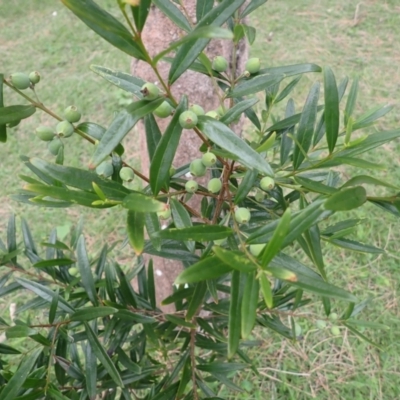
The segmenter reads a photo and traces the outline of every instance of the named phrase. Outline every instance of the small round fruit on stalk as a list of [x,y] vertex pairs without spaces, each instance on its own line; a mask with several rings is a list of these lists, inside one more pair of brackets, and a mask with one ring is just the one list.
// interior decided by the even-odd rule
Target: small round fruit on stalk
[[35,132],[37,137],[42,140],[45,141],[50,141],[54,139],[55,135],[54,131],[50,127],[44,126],[40,126],[36,128]]
[[99,164],[96,168],[96,173],[100,176],[104,178],[108,178],[111,176],[112,176],[114,170],[113,167],[112,163],[109,161],[103,161],[103,162]]
[[155,84],[148,82],[142,86],[141,91],[143,98],[150,101],[156,99],[158,96],[159,98],[159,88]]
[[182,128],[186,129],[190,129],[194,128],[197,124],[198,123],[198,119],[197,115],[193,112],[189,110],[181,113],[179,117],[179,121]]
[[56,127],[56,132],[57,136],[66,138],[70,137],[74,133],[74,129],[73,125],[69,122],[65,120],[58,123]]
[[154,113],[157,117],[162,118],[166,118],[170,116],[173,110],[172,106],[166,101],[164,101],[161,105],[154,110]]
[[205,114],[205,115],[218,120],[220,117],[217,111],[213,110],[209,111]]
[[55,138],[50,141],[49,140],[48,148],[49,152],[54,155],[57,156],[59,151],[62,146],[63,148],[63,142],[57,137],[53,137]]
[[170,205],[166,205],[166,208],[164,210],[157,212],[157,216],[162,220],[166,220],[170,218],[171,216],[171,210],[169,206]]
[[259,72],[261,67],[260,60],[259,58],[251,58],[246,62],[245,66],[245,70],[249,72],[250,74],[254,74]]
[[216,71],[221,73],[226,71],[228,67],[228,61],[222,56],[216,56],[213,60],[212,65],[212,69]]
[[235,210],[235,221],[241,224],[245,224],[249,222],[251,217],[251,213],[250,212],[247,208],[241,207],[240,207]]
[[134,179],[135,175],[133,170],[129,167],[122,167],[119,173],[120,177],[123,181],[130,182]]
[[265,177],[261,179],[260,184],[261,189],[262,189],[265,191],[269,191],[273,189],[275,185],[275,180],[269,177]]
[[193,112],[198,116],[201,116],[205,114],[205,112],[203,108],[200,105],[194,104],[188,109]]
[[250,245],[250,252],[253,256],[258,257],[259,255],[265,247],[267,245],[264,243],[262,244],[254,244]]
[[326,328],[327,324],[325,320],[316,320],[316,324],[315,322],[317,329],[322,329]]
[[208,182],[208,186],[207,187],[210,192],[214,194],[218,193],[221,189],[222,187],[222,183],[220,179],[218,178],[213,178]]
[[71,123],[75,123],[79,121],[81,117],[81,114],[76,106],[72,105],[71,105],[64,110],[64,116],[67,121]]
[[80,274],[79,269],[75,267],[72,267],[68,269],[69,274],[74,277],[76,277],[80,276]]
[[16,89],[22,90],[27,89],[30,85],[30,80],[28,75],[24,73],[17,72],[12,74],[11,73],[10,78],[11,82]]
[[257,190],[255,195],[255,199],[257,202],[261,202],[265,199],[265,195],[264,192],[258,189]]
[[188,180],[185,185],[185,190],[189,193],[193,193],[197,191],[198,189],[198,183],[196,181],[192,180]]
[[39,72],[35,71],[34,71],[30,73],[29,76],[30,81],[32,84],[36,84],[40,82],[41,77]]
[[201,159],[196,159],[192,161],[190,165],[190,171],[191,175],[198,177],[204,176],[205,175],[207,170],[203,163]]
[[217,158],[214,153],[210,152],[206,152],[208,153],[203,154],[202,159],[201,159],[203,164],[207,167],[211,167],[216,164]]
[[171,177],[175,175],[176,173],[176,168],[173,166],[171,166],[169,170],[169,176]]
[[340,328],[337,326],[333,326],[332,325],[331,330],[332,335],[337,336],[341,335],[340,334]]

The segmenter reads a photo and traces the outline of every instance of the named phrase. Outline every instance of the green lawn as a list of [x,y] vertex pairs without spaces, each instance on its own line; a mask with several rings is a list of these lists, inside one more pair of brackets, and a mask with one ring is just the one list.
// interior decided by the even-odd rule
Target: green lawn
[[[323,331],[315,329],[316,314],[323,312],[320,303],[303,310],[297,320],[303,330],[304,339],[296,343],[278,340],[277,335],[259,331],[254,337],[261,340],[261,348],[249,351],[260,371],[259,377],[251,371],[244,372],[237,381],[247,392],[235,394],[222,387],[219,396],[231,399],[370,399],[400,399],[400,333],[398,293],[400,279],[398,243],[400,239],[400,221],[372,206],[366,206],[362,210],[348,215],[367,218],[353,237],[361,241],[385,248],[386,254],[378,256],[359,254],[324,246],[328,274],[334,284],[346,286],[361,299],[371,298],[371,302],[360,317],[365,320],[387,324],[391,329],[366,329],[362,332],[385,349],[381,352],[342,328],[340,336],[332,336],[329,326]],[[254,15],[251,22],[257,29],[257,38],[251,53],[260,57],[264,66],[274,66],[306,62],[332,66],[338,79],[360,75],[360,91],[357,116],[376,105],[394,104],[397,108],[367,131],[400,128],[399,100],[400,96],[400,7],[398,0],[338,0],[334,2],[327,0],[271,0]],[[115,87],[107,84],[89,70],[89,64],[97,64],[129,72],[130,59],[104,42],[79,21],[58,2],[51,0],[0,0],[0,69],[7,75],[16,71],[40,71],[43,80],[38,86],[38,94],[42,102],[58,113],[72,103],[82,108],[84,120],[107,124],[111,121],[114,112],[126,102],[127,96]],[[45,114],[38,112],[34,116],[10,131],[8,144],[0,147],[0,184],[1,190],[0,233],[5,230],[8,215],[13,212],[29,221],[35,237],[42,238],[53,227],[58,227],[61,234],[77,221],[80,214],[86,221],[85,232],[94,253],[99,249],[95,242],[110,238],[121,240],[124,222],[118,210],[94,212],[77,208],[52,210],[23,206],[8,197],[24,184],[15,174],[28,173],[17,157],[24,155],[54,159],[33,133],[38,124],[55,124]],[[396,184],[400,181],[399,162],[400,147],[397,143],[366,154],[366,158],[383,164],[386,168],[373,174]],[[66,165],[86,164],[91,151],[90,144],[82,146],[80,139],[70,139],[66,148]],[[297,109],[301,109],[312,82],[322,77],[310,74],[304,77],[294,93]],[[134,136],[127,144],[128,162],[139,165],[139,154]],[[9,304],[14,301],[21,305],[23,299],[4,297],[0,299],[0,315],[6,316]],[[116,3],[111,0],[102,0],[101,4],[110,7]],[[345,176],[354,173],[354,169],[340,169]],[[334,303],[334,311],[341,312],[343,304]],[[9,94],[5,102],[10,105],[16,98]]]

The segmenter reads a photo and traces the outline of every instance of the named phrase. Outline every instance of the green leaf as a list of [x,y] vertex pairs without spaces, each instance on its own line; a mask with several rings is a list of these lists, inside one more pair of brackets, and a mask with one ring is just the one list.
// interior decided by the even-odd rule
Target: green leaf
[[0,343],[0,354],[21,354],[21,352],[17,350],[12,347],[2,343]]
[[113,70],[109,68],[102,66],[94,65],[90,65],[90,69],[95,73],[102,77],[109,82],[113,84],[121,89],[133,94],[138,98],[141,99],[143,98],[141,91],[142,86],[146,83],[142,79],[120,71]]
[[[183,44],[177,52],[170,68],[168,80],[169,85],[172,85],[190,66],[209,43],[210,39],[203,38],[196,41]],[[211,25],[216,26],[221,26],[227,19],[231,17],[236,10],[243,4],[245,0],[224,0],[213,8],[197,23],[195,31],[203,27]],[[156,5],[160,5],[161,1],[157,1]]]
[[[280,159],[281,165],[284,165],[288,159],[293,146],[294,129],[294,125],[293,125],[283,132],[281,136],[280,155]],[[293,99],[289,99],[286,106],[285,115],[286,118],[289,118],[293,116],[295,112],[295,105]]]
[[139,256],[143,252],[145,241],[144,235],[145,215],[142,213],[128,210],[127,215],[127,227],[128,237],[131,245],[136,255]]
[[9,260],[13,263],[17,263],[17,258],[16,256],[17,252],[16,231],[16,219],[14,214],[11,214],[9,220],[8,219],[7,232],[7,250],[9,254],[16,254]]
[[164,101],[162,97],[160,97],[152,101],[142,100],[134,102],[118,113],[107,130],[102,137],[90,162],[90,168],[94,168],[98,165],[115,149],[141,118],[153,111]]
[[[171,198],[170,203],[171,210],[174,223],[175,227],[180,229],[190,227],[192,226],[192,221],[190,215],[186,209],[177,199]],[[189,251],[193,252],[195,248],[195,243],[192,241],[187,241],[185,243]]]
[[35,113],[36,109],[34,106],[30,105],[12,105],[14,106],[0,107],[0,125],[4,125],[17,122],[21,120],[29,117]]
[[[0,143],[5,143],[7,140],[7,128],[5,124],[0,124]],[[4,74],[0,73],[0,108],[1,110],[4,106],[3,86],[4,78]]]
[[233,233],[232,229],[228,227],[216,225],[207,225],[198,225],[192,226],[185,228],[172,228],[161,230],[156,233],[157,236],[163,239],[185,240],[202,241],[209,241],[223,239],[227,237]]
[[234,198],[234,204],[236,205],[238,204],[245,199],[248,194],[253,187],[258,175],[258,171],[254,169],[248,169],[243,177],[243,178],[239,186]]
[[165,210],[166,205],[163,203],[151,197],[141,193],[132,193],[125,197],[122,203],[122,206],[132,211],[146,213],[155,212],[159,212]]
[[328,186],[320,182],[316,181],[306,178],[298,176],[294,177],[295,182],[299,184],[308,190],[312,192],[329,195],[338,192],[338,189],[334,188],[335,187]]
[[309,63],[303,64],[298,64],[276,67],[270,67],[259,70],[259,74],[281,74],[285,75],[285,77],[312,72],[321,72],[322,68],[318,65]]
[[196,329],[196,325],[190,322],[189,322],[182,318],[180,318],[171,314],[165,314],[165,316],[166,320],[178,326],[181,326],[192,329]]
[[33,264],[33,267],[38,268],[42,268],[58,266],[66,266],[74,264],[77,261],[73,260],[64,258],[59,259],[43,260]]
[[274,100],[275,105],[276,104],[285,99],[292,91],[301,79],[303,77],[300,75],[294,79],[278,94]]
[[25,338],[38,333],[36,330],[24,325],[15,325],[17,326],[12,326],[6,329],[5,331],[7,339],[18,338]]
[[196,286],[189,303],[185,317],[186,321],[190,321],[200,309],[202,306],[204,302],[204,297],[207,291],[207,283],[204,281],[196,284]]
[[234,98],[248,95],[252,94],[257,93],[266,89],[271,86],[276,85],[281,82],[284,77],[283,75],[258,75],[246,80],[242,81],[226,94],[228,98]]
[[383,347],[372,341],[367,337],[360,332],[355,328],[349,324],[347,323],[343,323],[343,325],[347,327],[350,331],[351,332],[360,338],[368,343],[369,343],[378,349],[382,351],[384,351]]
[[224,123],[224,124],[228,125],[232,123],[239,118],[241,114],[259,102],[259,99],[255,98],[251,98],[249,99],[243,100],[238,102],[231,108],[220,118],[220,122]]
[[394,106],[393,105],[390,105],[381,107],[379,106],[375,107],[364,114],[359,118],[355,121],[353,122],[352,127],[353,131],[369,126],[378,119],[382,117],[388,113],[392,110]]
[[339,132],[339,96],[335,77],[332,71],[329,67],[325,67],[323,71],[324,77],[324,93],[325,107],[324,114],[327,140],[329,152],[332,153],[335,147],[337,139]]
[[256,9],[267,2],[267,0],[253,0],[251,1],[250,1],[246,8],[243,10],[240,16],[240,19],[242,19],[246,17],[246,16],[250,14]]
[[332,239],[328,237],[326,240],[328,242],[339,247],[362,253],[381,254],[386,253],[383,249],[373,246],[362,243],[348,239],[342,238],[338,238]]
[[190,24],[184,15],[170,0],[151,0],[157,7],[161,11],[176,25],[184,31],[189,32],[192,30]]
[[260,282],[260,286],[266,306],[271,309],[272,307],[273,309],[273,295],[271,287],[271,284],[265,273],[261,273],[259,276]]
[[157,195],[163,187],[168,187],[170,177],[169,173],[180,139],[182,132],[182,127],[179,121],[180,114],[187,109],[187,99],[185,95],[181,100],[167,128],[159,141],[150,165],[150,185],[154,194]]
[[131,33],[115,18],[100,7],[92,0],[62,0],[65,6],[69,9],[90,28],[100,36],[114,46],[122,51],[135,58],[144,60],[145,57],[138,43],[134,39]]
[[99,360],[102,365],[108,373],[112,379],[118,386],[123,388],[124,385],[116,367],[99,341],[96,334],[93,331],[87,322],[84,322],[86,332],[88,340],[91,346],[93,352]]
[[242,370],[247,368],[248,366],[246,364],[236,363],[213,362],[212,362],[211,363],[205,364],[201,364],[197,365],[197,368],[202,371],[212,373],[216,373],[228,375],[231,372]]
[[259,154],[248,145],[245,141],[240,138],[224,124],[219,121],[209,117],[202,117],[199,117],[198,128],[204,133],[206,137],[222,148],[236,156],[237,156],[241,163],[252,169],[255,169],[268,176],[273,176],[274,174],[268,162]]
[[259,294],[259,281],[260,280],[256,279],[255,272],[246,274],[246,282],[243,293],[243,298],[241,306],[241,336],[243,339],[247,339],[254,327],[257,315],[257,310]]
[[137,313],[134,313],[128,310],[119,310],[115,317],[120,319],[123,320],[133,321],[136,323],[145,324],[149,324],[149,323],[153,324],[158,321],[154,318]]
[[345,211],[360,207],[362,205],[367,201],[367,197],[366,190],[361,186],[358,186],[350,188],[341,190],[333,195],[325,201],[324,205],[325,209],[335,211]]
[[159,219],[156,213],[146,213],[145,216],[145,224],[147,233],[150,238],[151,243],[155,250],[160,251],[161,249],[161,239],[154,234],[159,231],[161,228]]
[[212,8],[214,4],[214,0],[198,0],[196,3],[196,20],[199,21],[200,21],[202,17],[208,13]]
[[89,307],[81,308],[79,309],[70,316],[70,320],[73,321],[87,321],[99,318],[102,318],[115,313],[118,312],[118,309],[111,307],[106,307],[102,306],[104,307]]
[[137,6],[130,6],[137,30],[140,32],[143,30],[148,15],[150,11],[151,4],[152,0],[141,0]]
[[83,235],[81,235],[78,240],[76,251],[77,251],[77,262],[79,269],[82,284],[89,299],[93,305],[98,306],[98,300],[91,268],[85,244],[85,240]]
[[300,119],[299,124],[296,135],[297,141],[295,144],[293,155],[293,168],[297,169],[305,158],[311,144],[314,131],[314,128],[317,115],[317,106],[318,102],[320,85],[317,81],[312,87],[310,91],[303,109]]
[[344,113],[344,125],[347,127],[349,120],[351,117],[353,113],[355,107],[358,91],[359,82],[358,77],[356,77],[353,82],[351,87],[350,90],[347,100]]
[[56,316],[56,312],[58,307],[59,295],[59,287],[57,287],[55,291],[55,294],[51,302],[49,312],[49,323],[52,324],[53,324],[54,321]]
[[232,270],[232,268],[221,261],[216,257],[208,257],[192,265],[180,273],[176,279],[174,283],[177,285],[181,284],[198,282],[210,279],[215,279],[222,275],[226,274]]
[[17,370],[7,384],[5,385],[0,393],[0,400],[15,400],[21,388],[25,382],[30,372],[34,366],[38,358],[42,351],[42,349],[36,349],[28,356],[23,359]]
[[243,253],[239,251],[233,251],[225,249],[219,246],[213,246],[213,251],[217,258],[231,268],[241,272],[248,273],[253,272],[257,269],[257,265],[248,257]]
[[144,123],[146,135],[146,140],[150,163],[152,161],[158,144],[162,137],[160,130],[153,114],[149,114],[144,117]]
[[242,299],[240,295],[240,283],[241,273],[238,271],[233,271],[232,274],[231,284],[230,299],[229,313],[228,328],[228,359],[231,359],[235,354],[238,348],[239,344],[241,329],[241,307],[240,307]]
[[381,186],[392,188],[400,191],[400,187],[394,185],[380,180],[375,178],[368,175],[360,175],[354,177],[350,179],[342,185],[342,188],[359,185],[366,184]]

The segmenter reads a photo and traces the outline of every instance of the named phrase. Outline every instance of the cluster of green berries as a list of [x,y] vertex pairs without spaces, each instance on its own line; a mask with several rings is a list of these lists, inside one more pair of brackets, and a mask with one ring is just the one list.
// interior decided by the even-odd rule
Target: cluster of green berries
[[[261,67],[260,59],[258,58],[251,58],[246,62],[245,66],[245,70],[244,75],[248,76],[252,74],[255,74],[259,72]],[[213,60],[212,65],[212,69],[217,72],[222,73],[226,72],[228,68],[229,65],[227,60],[222,56],[216,56]]]
[[[334,324],[338,319],[339,318],[337,313],[330,313],[329,318],[329,319],[332,323],[331,327],[330,328],[331,334],[334,336],[339,336],[340,334],[340,327]],[[327,323],[325,320],[317,320],[316,323],[316,327],[321,330],[326,328],[328,324]]]
[[38,84],[41,78],[40,73],[36,71],[32,71],[29,75],[24,73],[18,72],[11,74],[9,78],[10,81],[14,87],[20,90],[24,90],[28,88],[32,85]]
[[[158,86],[150,82],[146,82],[141,88],[141,92],[144,99],[150,101],[154,100],[160,96],[160,90]],[[155,115],[160,118],[167,118],[172,114],[174,109],[168,101],[162,101],[164,102],[153,111]]]

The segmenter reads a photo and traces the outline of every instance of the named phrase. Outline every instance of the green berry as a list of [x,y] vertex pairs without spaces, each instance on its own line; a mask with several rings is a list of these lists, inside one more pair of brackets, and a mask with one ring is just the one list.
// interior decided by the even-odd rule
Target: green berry
[[197,191],[198,189],[198,184],[197,182],[193,180],[190,180],[186,182],[185,186],[185,190],[189,193],[193,193]]
[[176,171],[176,168],[173,166],[171,166],[169,170],[169,175],[171,178],[174,174],[175,176]]
[[96,167],[96,173],[100,176],[104,178],[108,178],[109,177],[113,174],[113,170],[114,170],[111,162],[107,161],[104,161]]
[[131,168],[127,167],[122,167],[120,171],[119,170],[119,175],[122,180],[127,182],[131,182],[134,178],[135,176],[134,172]]
[[261,66],[259,58],[251,58],[246,62],[245,66],[245,70],[249,72],[250,74],[254,74],[259,72]]
[[154,114],[159,117],[162,118],[166,118],[171,115],[171,114],[173,110],[172,106],[166,101],[164,101],[159,107],[154,110]]
[[52,155],[57,156],[60,149],[63,145],[62,141],[57,137],[53,137],[55,138],[50,141],[49,140],[48,149]]
[[271,178],[269,177],[265,177],[261,179],[260,184],[261,189],[265,190],[263,191],[268,191],[273,189],[275,185],[275,181]]
[[218,178],[212,178],[208,183],[208,187],[207,185],[208,190],[212,193],[217,193],[221,190],[222,186],[222,183],[220,179]]
[[294,325],[295,336],[297,337],[301,335],[302,333],[302,329],[300,325],[296,323]]
[[68,268],[70,269],[68,270],[70,275],[76,277],[78,277],[80,274],[79,269],[74,267],[70,267],[72,268]]
[[337,336],[341,335],[340,334],[340,328],[337,326],[333,326],[332,325],[331,330],[332,335]]
[[75,123],[79,121],[81,117],[81,114],[76,106],[72,105],[71,105],[64,110],[64,116],[67,121],[71,123]]
[[17,72],[12,74],[11,73],[10,79],[13,86],[20,90],[22,90],[27,89],[30,85],[30,80],[28,75],[24,73]]
[[180,114],[179,120],[181,127],[185,129],[189,129],[193,128],[197,125],[198,121],[198,119],[197,115],[193,112],[189,110]]
[[213,110],[209,111],[205,114],[205,115],[215,119],[219,119],[220,116],[219,115],[217,111]]
[[220,56],[216,56],[213,60],[212,65],[212,69],[218,72],[224,72],[227,70],[228,66],[228,62],[224,57]]
[[258,202],[262,202],[264,200],[265,196],[264,192],[260,190],[257,190],[255,196],[255,200]]
[[325,328],[327,324],[325,320],[317,320],[316,323],[316,327],[319,329],[323,329]]
[[247,208],[241,207],[240,207],[236,209],[235,214],[235,219],[238,223],[243,224],[248,223],[250,220],[251,216],[250,212]]
[[188,109],[193,112],[198,116],[201,116],[205,114],[205,112],[203,108],[200,105],[194,104]]
[[258,257],[259,255],[262,251],[266,245],[265,243],[261,244],[254,244],[250,245],[250,252],[253,256]]
[[38,138],[44,141],[50,141],[54,139],[55,135],[54,131],[50,127],[44,126],[40,126],[36,128],[35,132]]
[[155,84],[148,82],[144,84],[141,89],[141,92],[143,96],[146,100],[152,100],[156,99],[159,95],[159,88]]
[[329,319],[332,321],[336,321],[338,318],[338,314],[336,313],[332,313],[329,315]]
[[73,125],[70,122],[66,121],[62,121],[58,123],[56,127],[56,132],[59,137],[63,137],[66,138],[72,136],[74,129]]
[[41,77],[39,73],[40,72],[34,71],[29,74],[29,79],[32,84],[36,84],[40,82]]
[[206,168],[202,162],[202,160],[200,159],[196,159],[192,161],[190,165],[190,171],[191,175],[198,177],[204,176],[206,173]]
[[202,157],[202,162],[206,167],[210,167],[214,165],[216,165],[215,164],[217,160],[216,155],[211,152],[206,152]]
[[166,206],[165,210],[157,212],[158,217],[162,220],[166,220],[170,218],[171,216],[171,211],[170,207],[166,205]]

